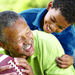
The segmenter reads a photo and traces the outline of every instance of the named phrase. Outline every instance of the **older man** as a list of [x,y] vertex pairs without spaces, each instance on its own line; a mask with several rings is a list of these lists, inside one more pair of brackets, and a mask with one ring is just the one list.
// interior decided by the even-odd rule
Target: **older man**
[[51,34],[47,34],[47,33],[35,30],[36,31],[31,31],[25,20],[18,14],[12,11],[5,11],[0,13],[0,34],[1,32],[0,37],[0,46],[6,50],[8,50],[11,56],[14,57],[22,57],[20,58],[15,58],[16,65],[17,65],[25,67],[26,68],[21,70],[21,71],[27,73],[29,75],[74,75],[74,70],[73,66],[70,66],[70,67],[66,69],[62,69],[58,67],[55,60],[57,56],[62,56],[64,53],[64,51],[61,45],[57,39]]

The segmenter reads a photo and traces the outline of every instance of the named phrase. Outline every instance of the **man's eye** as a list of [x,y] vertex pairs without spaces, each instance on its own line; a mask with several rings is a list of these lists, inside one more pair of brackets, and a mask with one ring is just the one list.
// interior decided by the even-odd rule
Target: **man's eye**
[[22,39],[21,38],[16,42],[20,42]]
[[29,32],[26,33],[29,34]]
[[29,32],[31,31],[27,32],[27,34],[31,33]]

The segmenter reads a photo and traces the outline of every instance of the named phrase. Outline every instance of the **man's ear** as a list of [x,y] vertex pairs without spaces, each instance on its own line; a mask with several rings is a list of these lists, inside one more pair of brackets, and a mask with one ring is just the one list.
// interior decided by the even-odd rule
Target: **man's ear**
[[53,1],[51,1],[48,3],[47,10],[49,10],[50,9],[53,3]]
[[0,45],[3,49],[8,50],[8,46],[5,44],[1,42],[0,41]]

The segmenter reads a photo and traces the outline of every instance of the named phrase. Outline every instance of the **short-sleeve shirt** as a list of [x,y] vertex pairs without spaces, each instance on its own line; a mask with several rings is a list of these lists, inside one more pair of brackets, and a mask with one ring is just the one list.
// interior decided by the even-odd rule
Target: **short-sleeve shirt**
[[[62,56],[64,53],[64,51],[60,43],[54,35],[46,33],[41,31],[35,30],[34,32],[33,30],[34,40],[35,53],[27,59],[28,62],[31,66],[33,70],[34,75],[74,75],[74,70],[73,65],[66,69],[62,69],[58,67],[56,61],[55,60],[57,56]],[[1,54],[1,50],[0,52]]]
[[62,56],[64,53],[64,51],[60,43],[57,39],[57,38],[52,35],[53,34],[49,34],[44,32],[39,31],[35,30],[37,31],[33,31],[34,39],[35,52],[32,56],[27,59],[28,62],[31,66],[33,70],[34,74],[35,75],[74,75],[74,70],[73,66],[70,66],[70,67],[66,69],[62,69],[58,67],[56,61],[55,60],[57,56]]

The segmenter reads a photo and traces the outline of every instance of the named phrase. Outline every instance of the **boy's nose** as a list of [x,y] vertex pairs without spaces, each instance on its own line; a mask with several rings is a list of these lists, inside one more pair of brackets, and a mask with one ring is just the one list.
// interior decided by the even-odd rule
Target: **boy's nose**
[[50,27],[54,33],[55,31],[56,33],[56,25],[52,24],[51,23]]

